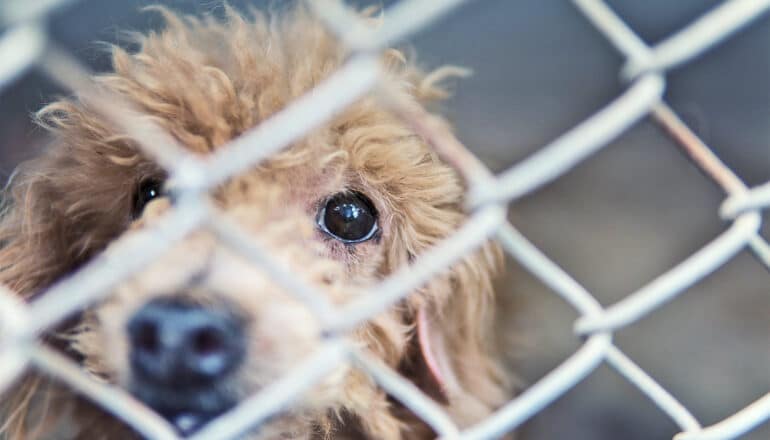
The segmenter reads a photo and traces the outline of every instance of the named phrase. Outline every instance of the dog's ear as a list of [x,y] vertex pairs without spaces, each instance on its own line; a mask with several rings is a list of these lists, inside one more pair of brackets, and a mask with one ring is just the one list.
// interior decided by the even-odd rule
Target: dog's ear
[[421,380],[424,390],[432,397],[443,404],[450,403],[449,395],[460,395],[463,391],[454,369],[453,362],[448,350],[446,341],[431,307],[423,306],[418,310],[416,320],[418,345],[420,354],[419,363],[425,373]]
[[36,122],[51,134],[54,140],[42,154],[18,167],[3,192],[3,211],[0,217],[0,283],[27,299],[66,273],[70,272],[89,259],[124,229],[129,221],[134,182],[147,166],[139,161],[136,149],[126,137],[116,136],[105,121],[85,105],[75,100],[62,100],[48,105],[38,113]]
[[[35,159],[17,169],[9,180],[3,193],[3,211],[0,220],[0,283],[10,292],[27,301],[39,290],[53,281],[64,262],[57,257],[63,237],[59,234],[59,223],[51,211],[52,207],[51,193],[46,183],[45,159]],[[43,430],[49,428],[50,414],[42,409],[48,405],[52,384],[42,376],[29,373],[20,377],[0,394],[0,438],[15,440],[41,437]]]
[[57,258],[61,238],[57,216],[52,212],[54,203],[52,190],[46,182],[48,176],[42,159],[36,159],[19,167],[9,181],[3,196],[3,212],[0,221],[0,283],[24,298],[29,298],[38,290],[51,282],[57,269],[63,262]]
[[[120,140],[110,140],[109,134],[82,110],[64,102],[50,105],[51,118],[40,123],[54,134],[56,139],[49,150],[18,167],[2,192],[2,212],[0,216],[0,284],[24,300],[29,301],[62,276],[74,270],[86,261],[126,225],[130,205],[132,172],[127,165],[122,165],[114,150]],[[30,373],[0,395],[0,438],[17,439],[34,438],[33,432],[53,427],[53,418],[68,416],[50,406],[46,396],[60,395],[63,391],[41,376]],[[51,343],[61,342],[52,338]]]
[[415,315],[416,343],[419,348],[419,359],[413,361],[415,375],[424,391],[440,403],[462,424],[470,424],[481,419],[505,401],[509,387],[498,361],[499,357],[495,352],[492,277],[500,261],[500,252],[494,244],[486,244],[483,249],[468,257],[451,269],[448,275],[431,283],[423,296],[424,300],[417,306]]

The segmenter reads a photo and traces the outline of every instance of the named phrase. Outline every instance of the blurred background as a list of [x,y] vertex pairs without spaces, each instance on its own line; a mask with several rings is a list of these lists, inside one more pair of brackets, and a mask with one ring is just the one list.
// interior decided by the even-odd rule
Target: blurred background
[[[417,48],[422,65],[429,67],[450,63],[473,68],[475,75],[457,83],[455,97],[446,104],[445,111],[456,124],[459,138],[496,172],[506,169],[602,108],[625,89],[618,76],[623,60],[568,1],[540,0],[479,0],[469,3],[415,36],[407,43]],[[561,178],[512,205],[510,219],[526,236],[607,306],[623,298],[700,249],[727,227],[716,215],[724,194],[681,155],[675,143],[652,123],[644,119],[603,150]],[[725,418],[770,390],[770,273],[745,252],[660,309],[616,334],[615,343],[707,425]],[[770,180],[770,18],[765,16],[696,60],[669,73],[666,99],[693,129],[750,186]],[[670,439],[678,430],[665,415],[609,367],[602,367],[521,427],[521,440],[568,439]],[[582,343],[571,332],[576,312],[512,261],[501,285],[506,307],[500,321],[500,333],[517,333],[519,342],[509,349],[524,387],[533,383],[569,356]],[[159,16],[138,11],[151,1],[118,0],[80,0],[58,11],[51,19],[52,32],[59,43],[97,71],[109,69],[109,60],[99,41],[119,41],[119,30],[160,28]],[[30,124],[30,114],[64,91],[32,71],[0,93],[0,173],[4,181],[20,161],[35,154],[44,143],[43,133]],[[721,2],[710,0],[616,0],[606,2],[651,45],[671,34]],[[217,9],[217,1],[160,1],[180,11],[199,12]],[[744,438],[770,439],[770,424],[766,423]],[[263,5],[267,2],[241,0],[230,3]]]

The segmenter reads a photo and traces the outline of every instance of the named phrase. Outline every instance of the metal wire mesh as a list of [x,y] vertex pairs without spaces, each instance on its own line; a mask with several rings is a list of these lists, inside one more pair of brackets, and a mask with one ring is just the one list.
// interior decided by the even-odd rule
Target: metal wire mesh
[[[664,306],[667,302],[748,247],[764,266],[770,266],[770,246],[758,233],[762,209],[770,204],[770,183],[749,189],[679,118],[662,99],[666,71],[699,56],[769,9],[770,0],[731,0],[724,3],[655,46],[647,46],[602,0],[573,0],[576,7],[627,59],[621,75],[629,82],[626,91],[606,107],[500,175],[494,175],[431,116],[395,99],[379,72],[378,53],[391,44],[412,34],[463,2],[459,0],[402,0],[386,12],[383,25],[374,30],[361,24],[357,15],[339,0],[311,0],[312,11],[354,52],[349,61],[326,81],[270,119],[236,139],[205,162],[186,153],[168,134],[116,106],[91,85],[89,72],[48,38],[46,18],[67,0],[48,0],[39,2],[7,1],[0,4],[0,19],[9,29],[0,41],[0,90],[30,68],[37,68],[62,85],[80,94],[121,128],[134,133],[143,150],[161,164],[183,189],[173,211],[155,226],[114,247],[71,276],[48,288],[37,300],[25,305],[10,291],[0,289],[0,391],[6,388],[28,367],[37,368],[66,383],[149,438],[177,438],[170,424],[122,391],[89,379],[72,361],[35,341],[35,337],[72,313],[100,299],[110,287],[144,267],[175,242],[196,228],[208,228],[229,246],[265,269],[274,279],[305,302],[324,325],[328,335],[318,353],[262,391],[205,426],[194,438],[236,438],[299,398],[342,359],[348,359],[432,427],[443,438],[483,439],[496,437],[522,424],[606,362],[652,401],[682,429],[675,440],[735,438],[770,419],[770,393],[712,426],[703,427],[689,411],[613,343],[613,333]],[[467,207],[470,219],[454,235],[373,288],[379,294],[362,298],[336,309],[314,289],[284,271],[259,244],[249,240],[207,202],[206,191],[284,147],[370,91],[411,126],[468,181]],[[485,420],[461,432],[439,406],[391,369],[345,342],[344,333],[402,298],[490,237],[498,241],[506,251],[581,314],[573,328],[586,342],[559,366]],[[675,139],[688,157],[726,192],[720,212],[721,217],[732,222],[730,227],[693,255],[632,294],[606,308],[504,219],[508,205],[555,179],[602,148],[643,117],[651,117]]]

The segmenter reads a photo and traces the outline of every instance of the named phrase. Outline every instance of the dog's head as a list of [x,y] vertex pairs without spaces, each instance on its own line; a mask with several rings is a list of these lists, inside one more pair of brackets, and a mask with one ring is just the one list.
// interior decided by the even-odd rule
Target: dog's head
[[[408,125],[382,107],[374,97],[364,97],[319,129],[212,191],[211,203],[246,236],[261,244],[283,269],[316,288],[335,306],[377,292],[373,286],[447,237],[463,223],[461,181]],[[88,309],[65,333],[66,347],[92,375],[123,387],[187,433],[276,380],[318,348],[322,327],[311,311],[260,268],[220,242],[213,232],[198,231],[190,234],[146,268],[114,288],[107,300]],[[202,159],[266,119],[333,73],[347,58],[343,48],[300,8],[276,18],[256,16],[246,19],[230,11],[227,20],[180,18],[163,10],[168,26],[160,33],[137,37],[140,49],[132,54],[114,48],[114,72],[98,77],[98,81]],[[98,254],[163,220],[175,203],[175,182],[138,148],[131,134],[119,130],[86,102],[73,98],[50,104],[39,116],[56,140],[51,150],[22,168],[12,186],[12,203],[0,229],[0,278],[10,288],[30,297]],[[501,402],[502,388],[489,345],[491,274],[499,258],[495,247],[487,245],[350,334],[353,342],[404,374],[447,407],[461,423],[467,423]],[[352,414],[372,437],[396,435],[403,426],[393,419],[392,405],[370,380],[349,365],[342,365],[303,397],[294,414],[318,425],[327,414]],[[400,94],[415,106],[445,95],[435,81],[443,75],[425,75],[396,51],[389,51],[381,60]]]

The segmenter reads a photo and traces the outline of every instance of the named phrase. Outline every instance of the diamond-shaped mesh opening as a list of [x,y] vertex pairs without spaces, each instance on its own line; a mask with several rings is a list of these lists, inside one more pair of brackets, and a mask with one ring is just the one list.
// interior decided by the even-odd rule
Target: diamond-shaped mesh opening
[[[770,302],[764,287],[767,281],[766,269],[747,253],[743,252],[700,282],[688,289],[679,297],[657,312],[617,333],[616,343],[630,356],[640,360],[640,366],[658,379],[662,385],[681,398],[683,403],[706,422],[717,422],[761,395],[767,382],[767,370],[770,366],[770,353],[758,354],[753,351],[767,337],[762,321],[767,319]],[[684,314],[690,317],[686,320],[678,318]],[[653,346],[648,343],[652,340],[659,341]],[[730,355],[725,355],[724,350],[730,350]]]
[[[601,366],[583,381],[526,423],[519,429],[523,438],[574,438],[585,439],[619,437],[635,440],[642,440],[652,438],[669,438],[677,432],[677,426],[661,414],[660,410],[635,388],[607,366]],[[632,414],[612,402],[622,401],[635,409]]]
[[[419,34],[413,39],[421,61],[426,65],[454,64],[472,67],[473,75],[460,81],[445,111],[455,126],[458,138],[495,172],[525,158],[560,133],[575,125],[617,96],[624,88],[616,75],[622,59],[589,24],[574,12],[574,7],[568,3],[545,3],[534,0],[524,0],[513,9],[503,0],[491,0],[481,8],[470,5],[442,21],[440,29]],[[541,24],[559,22],[557,34]],[[550,92],[542,93],[543,87]],[[482,68],[494,65],[493,69]]]
[[[724,228],[724,223],[713,214],[722,196],[718,189],[708,185],[699,172],[675,150],[675,145],[650,122],[645,121],[636,125],[589,161],[581,164],[537,194],[516,203],[512,209],[511,221],[566,270],[595,292],[602,303],[614,302],[643,285],[686,257],[719,234]],[[634,168],[620,169],[617,163],[634,163]]]

